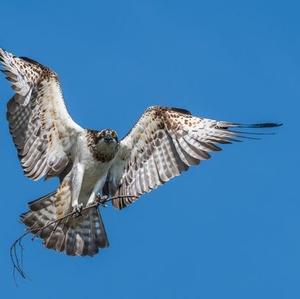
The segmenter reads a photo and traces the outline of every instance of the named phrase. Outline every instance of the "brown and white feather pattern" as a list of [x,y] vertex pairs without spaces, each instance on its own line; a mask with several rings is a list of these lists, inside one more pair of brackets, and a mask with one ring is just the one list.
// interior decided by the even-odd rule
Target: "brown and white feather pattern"
[[215,151],[220,151],[221,149],[217,144],[231,143],[233,141],[238,141],[239,134],[229,129],[240,126],[240,124],[214,120],[192,116],[189,111],[183,109],[154,106],[147,109],[140,119],[129,133],[120,143],[120,149],[114,163],[110,169],[109,173],[104,191],[112,196],[135,196],[136,198],[125,197],[113,200],[113,205],[119,208],[124,208],[145,192],[149,192],[185,171],[192,165],[198,164],[203,160],[210,159],[210,152]]
[[[57,191],[47,195],[29,204],[30,211],[22,215],[21,219],[29,229],[43,239],[45,246],[72,255],[95,255],[100,248],[109,246],[107,238],[100,214],[95,207],[83,212],[81,217],[75,218],[67,218],[40,231],[48,223],[60,219],[73,210],[73,202],[80,199],[73,197],[74,189],[82,190],[82,174],[77,167],[80,162],[89,167],[86,173],[92,188],[91,177],[97,182],[98,178],[92,175],[95,171],[92,166],[100,166],[91,157],[88,147],[84,146],[86,142],[86,132],[72,120],[66,109],[57,75],[48,68],[30,59],[22,57],[18,58],[0,48],[0,63],[2,70],[6,75],[16,93],[8,103],[7,115],[11,135],[17,149],[20,161],[25,173],[28,177],[36,180],[42,177],[58,176],[61,183]],[[82,205],[87,203],[91,190],[85,188],[84,193],[80,198]]]
[[84,130],[72,120],[66,109],[57,75],[46,67],[28,58],[18,58],[0,48],[0,60],[3,70],[16,93],[8,103],[7,110],[7,115],[10,131],[17,149],[20,161],[26,176],[36,180],[44,176],[52,176],[59,175],[69,163],[70,152],[78,134]]
[[44,240],[44,245],[48,248],[63,252],[69,255],[88,255],[92,256],[96,254],[100,248],[108,247],[108,242],[104,226],[100,214],[96,208],[94,208],[84,211],[81,216],[76,218],[70,217],[51,225],[40,231],[41,228],[51,222],[62,218],[71,211],[71,175],[67,175],[57,191],[49,194],[39,199],[29,203],[30,211],[21,215],[21,219],[30,229],[32,233],[37,235]]
[[[109,245],[100,214],[96,208],[85,210],[81,217],[65,219],[40,231],[50,221],[59,220],[80,204],[84,206],[93,202],[98,194],[124,197],[112,200],[115,207],[122,208],[133,202],[132,196],[137,197],[161,185],[185,171],[190,167],[210,158],[209,152],[221,150],[218,144],[228,143],[239,140],[240,134],[231,129],[237,127],[248,127],[235,123],[218,121],[192,116],[190,112],[183,109],[154,106],[147,109],[140,119],[124,139],[119,143],[114,131],[109,129],[100,131],[84,130],[72,120],[66,109],[57,75],[48,68],[28,58],[16,57],[0,48],[0,64],[15,92],[8,104],[7,116],[11,135],[16,146],[21,164],[25,173],[28,177],[36,180],[42,177],[58,176],[61,183],[57,191],[29,204],[30,211],[22,215],[22,220],[33,233],[37,233],[44,241],[45,246],[72,255],[94,255],[101,248]],[[250,126],[255,128],[276,126],[276,124],[269,123]]]

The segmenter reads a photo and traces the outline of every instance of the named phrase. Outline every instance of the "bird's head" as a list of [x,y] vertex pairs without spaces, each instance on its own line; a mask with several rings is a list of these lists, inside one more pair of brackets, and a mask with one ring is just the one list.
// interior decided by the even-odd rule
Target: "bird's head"
[[96,133],[96,142],[98,149],[105,150],[103,149],[108,149],[113,150],[118,148],[119,141],[118,140],[117,132],[111,129],[105,129]]

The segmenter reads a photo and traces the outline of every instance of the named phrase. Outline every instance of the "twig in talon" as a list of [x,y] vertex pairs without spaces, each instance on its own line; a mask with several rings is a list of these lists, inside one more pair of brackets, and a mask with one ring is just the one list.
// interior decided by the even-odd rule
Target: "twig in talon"
[[[96,208],[101,205],[101,206],[105,206],[105,204],[115,199],[126,198],[137,198],[137,196],[119,196],[108,198],[110,197],[106,196],[96,196],[97,200],[94,204],[84,207],[80,206],[80,214],[76,215],[79,210],[75,209],[69,213],[55,220],[49,222],[44,226],[39,228],[34,226],[30,229],[26,230],[26,232],[22,234],[19,238],[14,241],[10,248],[10,255],[13,266],[13,275],[16,285],[16,279],[15,275],[17,271],[24,280],[28,277],[25,273],[23,269],[23,252],[24,248],[21,242],[24,237],[31,233],[33,234],[32,240],[39,236],[42,231],[54,224],[53,232],[57,229],[57,227],[62,221],[67,219],[72,216],[81,217],[83,212],[92,208]],[[21,250],[21,256],[19,260],[17,251],[17,246],[19,246]]]
[[106,204],[108,201],[109,197],[106,195],[101,196],[99,193],[96,197],[96,203],[100,203],[98,204],[101,205],[103,207],[107,207],[107,204]]
[[75,207],[73,211],[74,213],[74,218],[76,218],[82,216],[83,206],[82,202],[81,204],[79,204],[76,206]]

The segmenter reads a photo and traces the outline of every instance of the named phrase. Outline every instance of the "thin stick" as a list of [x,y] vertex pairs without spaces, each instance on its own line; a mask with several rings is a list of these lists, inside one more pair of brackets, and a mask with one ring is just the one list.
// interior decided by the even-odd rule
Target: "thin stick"
[[[23,254],[24,248],[21,242],[24,237],[31,233],[34,235],[32,241],[37,236],[45,229],[54,224],[56,224],[54,230],[56,229],[60,222],[68,218],[73,216],[78,217],[82,217],[81,213],[92,208],[96,208],[100,206],[106,207],[106,203],[111,201],[115,199],[129,198],[137,198],[137,196],[130,196],[126,195],[124,196],[120,196],[108,198],[107,196],[97,196],[97,199],[94,204],[88,206],[83,208],[80,212],[76,211],[72,211],[61,217],[55,220],[49,222],[42,227],[37,229],[34,225],[33,227],[29,228],[18,238],[13,242],[10,248],[10,256],[13,266],[13,274],[14,280],[17,286],[16,279],[16,271],[24,279],[28,278],[23,269]],[[21,250],[21,256],[19,260],[17,251],[17,246],[19,246]]]

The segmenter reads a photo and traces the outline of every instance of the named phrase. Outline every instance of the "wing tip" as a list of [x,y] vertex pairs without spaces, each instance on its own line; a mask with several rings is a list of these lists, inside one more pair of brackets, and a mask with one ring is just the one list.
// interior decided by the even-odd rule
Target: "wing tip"
[[0,62],[5,63],[5,60],[6,56],[10,55],[9,54],[5,49],[0,47]]
[[243,124],[239,123],[234,125],[234,126],[242,128],[270,128],[279,127],[283,126],[283,123],[267,122],[263,123],[259,123],[249,124]]

